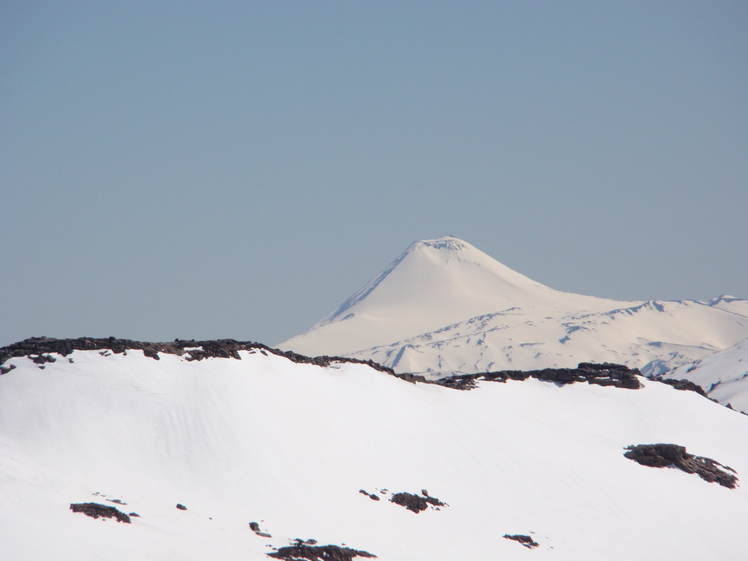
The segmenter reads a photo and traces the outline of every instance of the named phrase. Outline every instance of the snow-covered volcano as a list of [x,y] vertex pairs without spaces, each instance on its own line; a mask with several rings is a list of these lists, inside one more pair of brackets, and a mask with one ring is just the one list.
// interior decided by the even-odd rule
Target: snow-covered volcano
[[437,376],[493,370],[572,366],[582,361],[615,362],[638,367],[651,374],[660,373],[723,349],[748,336],[748,301],[724,296],[705,303],[691,300],[675,301],[623,302],[558,291],[536,282],[512,270],[460,239],[448,237],[414,243],[377,277],[304,334],[286,340],[279,347],[310,355],[339,355],[373,359],[400,372],[414,372]]
[[521,309],[541,309],[557,312],[571,309],[592,312],[621,307],[619,302],[556,291],[512,270],[466,242],[453,237],[415,242],[380,274],[306,333],[288,340],[280,346],[306,354],[346,355],[360,350],[414,337],[485,313]]
[[[462,391],[432,384],[410,383],[365,365],[333,362],[326,366],[297,363],[266,349],[249,346],[227,358],[210,357],[203,345],[171,345],[172,352],[156,352],[151,345],[136,349],[119,344],[111,349],[67,350],[3,358],[0,371],[0,530],[2,559],[74,561],[106,560],[268,561],[297,538],[304,540],[295,559],[351,560],[351,550],[383,561],[596,560],[665,559],[742,561],[748,548],[748,493],[740,485],[748,475],[748,418],[693,393],[640,378],[640,390],[578,383],[565,385],[537,380],[478,383],[476,390]],[[725,465],[716,471],[740,478],[737,489],[719,485],[678,469],[645,467],[623,456],[627,445],[673,443]],[[88,517],[68,507],[92,502],[130,514],[131,524]],[[326,545],[340,546],[349,557],[312,556]],[[395,499],[408,492],[420,509],[406,510]]]

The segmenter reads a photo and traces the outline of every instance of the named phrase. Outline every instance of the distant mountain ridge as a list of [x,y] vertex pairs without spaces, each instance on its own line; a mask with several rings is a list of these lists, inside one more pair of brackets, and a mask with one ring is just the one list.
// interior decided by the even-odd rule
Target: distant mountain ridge
[[451,237],[415,242],[386,269],[307,332],[281,343],[280,348],[310,355],[321,354],[340,355],[373,360],[401,372],[412,372],[434,377],[494,370],[569,367],[585,361],[621,363],[655,375],[708,356],[748,337],[748,300],[723,295],[708,302],[691,300],[623,302],[554,290],[510,269],[464,241]]

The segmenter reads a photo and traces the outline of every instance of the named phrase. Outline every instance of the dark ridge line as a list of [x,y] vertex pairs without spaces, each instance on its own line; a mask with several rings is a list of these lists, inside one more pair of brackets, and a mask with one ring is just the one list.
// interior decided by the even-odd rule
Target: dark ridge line
[[[286,358],[296,363],[309,364],[326,367],[334,363],[345,363],[362,364],[394,376],[394,370],[373,361],[345,357],[327,356],[308,357],[291,351],[285,351],[269,347],[261,343],[228,339],[201,341],[177,339],[173,342],[145,342],[114,338],[94,338],[84,337],[72,339],[61,339],[42,337],[32,337],[16,343],[0,348],[0,367],[11,358],[30,356],[38,364],[55,361],[54,357],[48,356],[53,353],[67,356],[76,350],[109,350],[118,355],[128,350],[142,350],[145,356],[159,360],[158,352],[180,356],[188,355],[187,360],[200,360],[211,357],[241,359],[238,351],[243,350],[248,351],[257,350]],[[0,374],[7,373],[11,368],[3,368]],[[194,347],[202,347],[202,350],[185,350]]]
[[[748,415],[746,412],[734,409],[731,403],[722,404],[717,400],[709,396],[706,390],[701,386],[687,379],[682,379],[655,377],[650,379],[673,387],[674,389],[682,391],[692,391],[700,395],[713,402],[744,415]],[[709,390],[713,389],[714,385]]]
[[[580,382],[629,389],[638,389],[640,385],[638,378],[642,375],[638,369],[631,369],[623,365],[608,363],[599,364],[583,362],[576,368],[549,368],[529,371],[511,370],[459,375],[435,380],[428,379],[421,375],[408,373],[395,373],[393,369],[371,360],[326,355],[311,357],[270,347],[262,343],[229,339],[199,341],[177,339],[172,342],[145,342],[111,337],[107,338],[95,338],[85,337],[66,339],[32,337],[16,343],[0,348],[0,376],[13,369],[15,365],[3,366],[10,358],[29,357],[36,363],[42,365],[48,362],[56,362],[53,353],[68,357],[74,350],[108,350],[117,354],[132,350],[142,350],[145,355],[159,361],[158,353],[186,356],[189,361],[212,357],[241,359],[238,350],[248,351],[257,350],[286,358],[296,363],[327,367],[334,363],[344,363],[361,364],[412,383],[427,383],[459,390],[470,390],[476,388],[479,381],[505,382],[509,380],[523,381],[529,378],[555,382],[562,385]],[[688,380],[649,378],[655,381],[669,385],[678,390],[693,391],[715,402],[702,387]],[[185,350],[199,346],[203,350]]]
[[[470,390],[476,388],[479,381],[492,381],[504,383],[509,380],[523,381],[529,378],[555,382],[562,385],[585,381],[592,384],[631,389],[639,389],[641,385],[637,378],[643,376],[637,368],[632,369],[624,365],[612,363],[593,363],[583,362],[578,364],[578,368],[550,368],[528,371],[510,370],[460,375],[434,380],[428,379],[421,375],[405,373],[401,374],[395,373],[395,376],[413,383],[427,383],[460,390]],[[647,377],[648,380],[665,384],[681,391],[692,391],[713,402],[722,405],[716,400],[708,396],[703,387],[687,379],[677,379],[654,377]],[[725,404],[726,408],[733,409],[730,404]]]
[[670,386],[677,390],[686,391],[693,391],[715,402],[717,401],[709,397],[703,387],[687,379],[663,378],[655,378],[655,380]]
[[641,385],[638,379],[641,375],[639,369],[631,369],[623,365],[608,363],[597,364],[584,362],[579,364],[577,368],[550,368],[528,371],[510,370],[461,375],[435,380],[429,380],[420,375],[408,374],[394,374],[402,379],[412,382],[430,383],[458,390],[471,390],[477,387],[479,381],[491,381],[504,383],[510,380],[522,381],[533,378],[545,381],[550,381],[563,385],[579,382],[629,389],[639,389]]

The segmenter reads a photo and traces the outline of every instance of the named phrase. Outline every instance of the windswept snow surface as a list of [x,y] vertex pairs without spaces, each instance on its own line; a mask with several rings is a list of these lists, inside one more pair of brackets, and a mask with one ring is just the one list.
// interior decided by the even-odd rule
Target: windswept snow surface
[[744,340],[739,343],[725,350],[709,356],[690,365],[683,366],[669,373],[667,377],[678,379],[688,379],[702,386],[710,397],[724,404],[729,404],[737,410],[748,413],[748,340]]
[[[690,453],[709,457],[735,469],[742,481],[748,476],[748,418],[697,395],[644,379],[640,391],[580,384],[562,386],[536,380],[481,384],[476,390],[463,392],[429,384],[412,384],[360,364],[338,364],[323,368],[260,352],[240,351],[241,360],[216,358],[193,361],[162,353],[158,362],[135,350],[123,354],[78,351],[41,366],[24,357],[7,361],[17,367],[0,377],[0,522],[3,560],[259,560],[298,537],[368,551],[384,561],[435,561],[515,559],[598,560],[662,559],[742,561],[748,548],[748,495],[744,488],[728,489],[674,469],[649,469],[623,457],[625,445],[664,442],[685,445]],[[360,491],[427,492],[450,506],[415,514],[386,500],[374,501]],[[141,515],[129,525],[93,519],[69,511],[70,503],[96,501]],[[531,551],[502,535],[529,534],[540,546]],[[273,537],[269,539],[249,531],[252,520]]]
[[748,301],[725,296],[706,302],[689,300],[677,301],[623,302],[561,292],[538,283],[510,269],[462,240],[448,237],[414,243],[381,274],[306,333],[280,344],[281,348],[309,355],[341,355],[374,360],[401,372],[421,373],[433,377],[490,370],[571,367],[582,361],[615,362],[642,369],[646,374],[659,374],[714,353],[748,337]]

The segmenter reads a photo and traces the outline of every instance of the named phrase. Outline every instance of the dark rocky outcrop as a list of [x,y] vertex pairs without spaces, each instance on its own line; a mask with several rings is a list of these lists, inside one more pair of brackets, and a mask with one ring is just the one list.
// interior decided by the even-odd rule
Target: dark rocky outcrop
[[318,546],[316,540],[305,540],[297,539],[294,545],[280,548],[276,551],[266,554],[270,557],[287,561],[300,561],[304,560],[315,561],[352,561],[355,557],[374,558],[377,556],[368,552],[335,545],[328,545]]
[[503,537],[507,539],[517,541],[526,548],[531,549],[540,545],[533,540],[531,536],[527,535],[513,535],[505,534]]
[[431,381],[420,376],[410,375],[396,375],[406,380],[431,383],[459,390],[469,390],[477,387],[478,382],[483,381],[506,382],[510,380],[524,381],[530,378],[557,383],[563,385],[579,382],[629,389],[639,389],[641,385],[638,378],[641,374],[638,369],[631,369],[623,365],[607,363],[600,364],[588,363],[580,363],[577,368],[551,368],[529,371],[507,370],[465,375],[459,375]]
[[430,506],[439,507],[447,506],[445,503],[434,497],[426,495],[420,495],[404,492],[399,492],[392,495],[389,501],[404,507],[408,510],[417,514],[425,510]]
[[677,390],[686,391],[692,391],[697,393],[705,397],[708,397],[706,391],[699,385],[689,380],[685,379],[679,379],[660,378],[656,381],[669,385],[673,387]]
[[627,447],[624,456],[642,465],[657,468],[674,467],[691,474],[695,473],[708,482],[714,482],[731,489],[737,486],[738,479],[733,469],[709,458],[689,454],[684,446],[673,444],[658,443],[659,444],[631,445]]
[[72,503],[69,508],[74,512],[81,513],[96,519],[101,518],[115,518],[118,522],[131,523],[130,517],[126,514],[118,510],[117,508],[97,503]]
[[[250,351],[255,350],[267,355],[269,353],[286,358],[297,363],[312,364],[325,367],[335,363],[347,363],[364,364],[384,373],[395,374],[392,370],[373,361],[331,356],[309,357],[292,352],[271,348],[261,343],[236,341],[231,339],[212,340],[208,341],[182,340],[177,339],[173,342],[155,343],[113,338],[94,338],[58,339],[43,337],[34,337],[0,348],[0,366],[10,358],[29,356],[38,364],[55,361],[51,354],[67,356],[75,350],[107,350],[119,355],[129,350],[141,350],[146,356],[159,360],[159,353],[186,356],[187,360],[201,360],[207,358],[228,358],[241,359],[238,350]],[[2,373],[9,371],[3,368]]]
[[185,511],[188,510],[187,507],[182,504],[179,503],[175,505],[177,509]]

